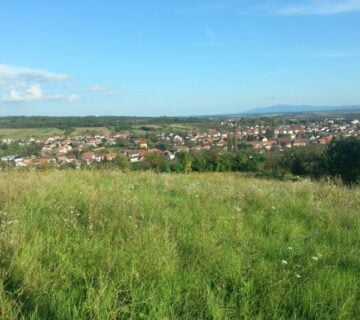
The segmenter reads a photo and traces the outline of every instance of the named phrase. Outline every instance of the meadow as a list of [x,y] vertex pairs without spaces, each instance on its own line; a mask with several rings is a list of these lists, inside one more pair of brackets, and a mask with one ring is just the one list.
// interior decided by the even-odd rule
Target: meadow
[[[14,129],[0,128],[0,139],[23,139],[31,137],[34,138],[50,137],[55,136],[61,136],[65,135],[65,130],[54,128],[30,128]],[[69,134],[73,136],[86,135],[108,135],[110,132],[108,128],[104,127],[77,127]]]
[[74,131],[72,132],[71,133],[72,136],[76,136],[95,135],[108,135],[110,134],[110,130],[108,128],[104,127],[76,127]]
[[30,137],[37,138],[45,137],[49,137],[58,135],[62,135],[64,134],[64,130],[62,130],[54,128],[28,128],[16,129],[8,128],[10,129],[4,128],[0,128],[0,138],[3,139],[22,139]]
[[308,319],[360,319],[360,189],[308,181],[287,182],[250,178],[237,173],[181,174],[157,174],[149,172],[91,171],[0,172],[0,319]]

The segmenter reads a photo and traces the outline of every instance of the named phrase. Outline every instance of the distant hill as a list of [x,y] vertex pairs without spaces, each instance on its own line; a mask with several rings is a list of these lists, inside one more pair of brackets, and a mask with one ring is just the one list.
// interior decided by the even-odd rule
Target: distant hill
[[274,106],[259,108],[251,109],[244,112],[243,114],[262,114],[281,113],[279,114],[288,113],[314,112],[339,111],[360,111],[360,105],[354,106],[318,106],[298,105],[274,105]]

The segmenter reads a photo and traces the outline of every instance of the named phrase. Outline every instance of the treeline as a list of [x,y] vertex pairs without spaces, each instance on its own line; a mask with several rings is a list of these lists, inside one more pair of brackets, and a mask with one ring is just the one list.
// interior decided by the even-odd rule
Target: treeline
[[196,172],[220,172],[231,171],[263,173],[266,176],[272,176],[283,177],[287,174],[300,177],[308,177],[314,179],[321,179],[325,178],[340,179],[345,185],[354,185],[360,183],[360,138],[348,138],[336,140],[325,146],[313,146],[292,148],[281,153],[271,153],[265,154],[255,153],[250,150],[245,150],[234,152],[226,152],[215,149],[204,151],[178,152],[175,160],[169,160],[167,156],[160,152],[148,153],[144,160],[138,163],[130,164],[126,159],[121,157],[111,162],[106,162],[93,164],[92,167],[100,168],[107,167],[117,167],[124,170],[153,170],[159,172],[175,172],[179,173]]
[[360,184],[360,139],[355,137],[350,138],[334,140],[329,144],[325,146],[312,146],[304,148],[293,148],[287,151],[280,157],[274,161],[273,159],[267,163],[267,169],[285,171],[290,172],[294,175],[305,177],[310,177],[314,179],[319,179],[324,177],[339,178],[347,185]]
[[260,169],[262,164],[265,159],[261,154],[253,154],[246,152],[223,152],[219,153],[216,149],[208,151],[193,151],[189,153],[183,152],[178,153],[176,159],[170,161],[163,155],[159,153],[152,153],[147,155],[144,161],[137,163],[134,167],[134,169],[142,169],[149,170],[149,169],[161,172],[184,172],[186,173],[191,171],[196,172],[211,172],[240,171],[252,171],[254,172]]
[[26,117],[24,116],[12,116],[10,117],[0,117],[0,128],[12,128],[16,129],[31,128],[57,128],[63,130],[76,127],[107,127],[122,130],[129,130],[134,125],[142,125],[145,127],[152,124],[165,125],[187,123],[205,123],[210,120],[205,118],[187,117],[132,117],[102,116],[98,117],[94,116],[76,117],[57,117],[35,116]]
[[[81,169],[120,169],[124,171],[131,170],[152,170],[158,172],[186,173],[191,172],[224,172],[228,171],[241,172],[252,172],[266,176],[283,178],[290,174],[294,177],[309,177],[313,179],[321,179],[325,178],[340,179],[346,185],[360,184],[360,138],[352,138],[334,140],[326,146],[313,146],[292,148],[280,153],[273,152],[262,154],[249,149],[227,152],[217,149],[199,151],[181,152],[176,153],[176,158],[170,160],[170,153],[158,151],[148,153],[142,161],[135,163],[130,163],[124,155],[118,155],[116,159],[110,161],[94,162],[89,165],[82,165]],[[10,148],[11,150],[0,149],[0,155],[10,152],[31,155],[40,153],[40,147],[34,144],[25,146],[2,145],[2,148]],[[75,163],[68,163],[60,166],[60,169],[75,168]],[[1,167],[5,167],[5,162],[1,162]],[[12,149],[14,147],[23,149]]]
[[[142,117],[120,116],[72,116],[62,117],[40,116],[14,116],[0,117],[0,128],[12,128],[16,129],[31,128],[57,128],[63,130],[78,127],[107,127],[115,130],[130,130],[135,126],[141,126],[144,131],[152,131],[154,125],[166,126],[180,124],[196,124],[196,128],[204,129],[217,127],[221,121],[230,120],[240,126],[253,126],[257,125],[261,126],[272,127],[280,125],[307,125],[311,123],[323,121],[325,114],[307,113],[306,114],[266,116],[234,115],[211,116],[173,117],[164,116],[160,117]],[[360,116],[360,113],[346,113],[342,114],[329,114],[328,117],[332,119],[334,123],[341,124],[344,120],[348,121]]]
[[166,154],[160,152],[152,152],[147,154],[142,162],[131,163],[123,156],[119,156],[115,159],[111,161],[94,162],[89,166],[84,166],[83,168],[107,169],[116,168],[123,170],[134,170],[139,171],[146,170],[150,170],[163,173],[170,172],[178,173],[199,172],[221,172],[232,171],[255,172],[260,170],[265,160],[264,156],[260,154],[253,154],[246,152],[220,152],[216,149],[208,151],[201,151],[181,152],[177,153],[176,158],[171,161]]
[[41,152],[43,145],[37,143],[23,144],[15,142],[11,143],[0,143],[0,157],[2,157],[12,155],[19,155],[23,157],[26,157],[34,155],[38,156],[42,153]]

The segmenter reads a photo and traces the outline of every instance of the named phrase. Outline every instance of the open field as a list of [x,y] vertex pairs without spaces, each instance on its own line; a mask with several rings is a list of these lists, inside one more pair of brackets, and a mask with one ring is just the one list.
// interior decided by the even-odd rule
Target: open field
[[63,135],[64,131],[59,129],[53,128],[37,128],[31,129],[27,128],[21,129],[12,129],[8,128],[10,129],[0,129],[0,139],[20,139],[32,137],[48,137],[58,135]]
[[79,128],[75,128],[75,129],[71,134],[72,136],[91,135],[107,135],[111,132],[110,131],[108,128],[104,127],[77,127]]
[[[65,131],[55,128],[32,128],[14,129],[8,128],[10,129],[0,129],[0,139],[20,139],[32,137],[36,138],[37,137],[49,137],[59,135],[64,135]],[[72,136],[87,135],[105,135],[110,133],[109,129],[105,127],[77,127],[71,134]]]
[[138,135],[144,135],[148,133],[150,131],[156,132],[160,132],[187,131],[192,131],[213,128],[214,126],[215,125],[210,122],[206,123],[189,122],[191,123],[181,123],[163,124],[159,124],[137,125],[131,125],[131,132]]
[[237,174],[218,174],[158,175],[151,173],[123,173],[116,171],[67,171],[37,172],[0,172],[0,319],[318,319],[360,319],[360,309],[360,189],[350,189],[305,181],[295,183],[253,179]]

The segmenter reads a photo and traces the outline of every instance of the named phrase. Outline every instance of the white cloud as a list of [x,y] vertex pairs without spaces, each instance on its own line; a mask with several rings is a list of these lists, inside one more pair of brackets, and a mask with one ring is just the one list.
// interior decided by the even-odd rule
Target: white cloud
[[61,100],[71,102],[79,100],[80,96],[74,93],[69,95],[63,94],[57,94],[45,91],[43,87],[47,88],[47,84],[55,82],[63,82],[70,79],[68,75],[60,73],[55,73],[43,70],[17,67],[3,64],[0,64],[0,84],[4,93],[0,99],[0,101],[10,103],[24,103],[45,101],[54,100]]
[[95,93],[101,92],[105,89],[104,88],[102,85],[96,84],[94,85],[89,89],[93,92],[97,92]]
[[80,98],[81,97],[77,94],[73,93],[74,94],[70,94],[67,99],[70,103],[72,103],[78,101]]
[[30,85],[26,90],[22,91],[17,90],[15,89],[11,89],[8,94],[3,97],[3,101],[8,102],[19,102],[17,103],[32,102],[42,100],[46,97],[40,85],[38,84],[34,84],[36,85]]
[[35,69],[27,68],[16,67],[8,65],[0,64],[0,82],[17,81],[30,81],[43,82],[60,81],[64,81],[70,79],[69,75],[59,73],[55,73],[47,71]]
[[24,103],[41,101],[46,100],[61,100],[63,96],[59,95],[53,95],[45,93],[42,88],[40,84],[32,84],[34,85],[30,85],[24,89],[21,90],[12,88],[7,94],[3,96],[2,101],[6,102],[17,103]]
[[98,84],[93,84],[95,85],[91,86],[90,91],[94,93],[100,93],[107,96],[115,96],[117,93],[119,88],[120,89],[124,89],[124,87],[110,86],[106,86]]
[[356,11],[360,11],[360,0],[312,0],[307,3],[302,5],[297,3],[293,5],[280,6],[275,10],[277,14],[284,15],[333,15],[347,13]]

